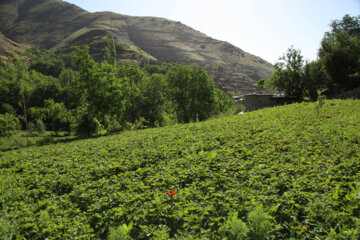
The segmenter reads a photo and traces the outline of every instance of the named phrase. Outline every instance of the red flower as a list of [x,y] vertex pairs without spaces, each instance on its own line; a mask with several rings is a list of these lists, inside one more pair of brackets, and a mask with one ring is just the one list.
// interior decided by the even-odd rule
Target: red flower
[[278,142],[274,142],[273,144],[274,146],[278,146],[280,144]]
[[166,194],[170,196],[171,197],[178,193],[176,190],[175,192],[173,188],[171,192],[168,190],[166,190]]

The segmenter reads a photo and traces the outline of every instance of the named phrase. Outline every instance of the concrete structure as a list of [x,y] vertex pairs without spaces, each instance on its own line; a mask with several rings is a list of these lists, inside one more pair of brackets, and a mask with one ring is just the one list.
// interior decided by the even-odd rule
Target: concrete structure
[[271,107],[280,105],[289,104],[297,101],[294,97],[286,96],[280,96],[268,94],[250,94],[248,95],[243,96],[243,100],[245,108],[246,111],[250,111],[260,109],[260,108]]

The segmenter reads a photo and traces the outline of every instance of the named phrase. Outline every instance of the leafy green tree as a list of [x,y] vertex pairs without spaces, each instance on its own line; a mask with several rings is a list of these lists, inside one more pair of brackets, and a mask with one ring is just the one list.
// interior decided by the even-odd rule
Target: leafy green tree
[[204,120],[212,115],[215,105],[215,98],[214,89],[215,87],[212,79],[208,75],[204,69],[196,66],[188,67],[190,66],[177,65],[168,71],[167,76],[167,80],[169,87],[169,97],[173,104],[178,121],[182,123],[187,123],[191,121]]
[[115,121],[121,125],[125,122],[125,113],[128,101],[129,101],[127,97],[130,90],[129,78],[119,76],[116,66],[105,63],[97,64],[91,57],[87,48],[81,49],[77,48],[77,64],[79,68],[79,87],[83,90],[82,95],[83,97],[79,109],[78,122],[77,133],[83,135],[92,135],[97,133],[102,127],[106,128],[107,120]]
[[59,76],[59,81],[62,87],[70,86],[74,87],[76,74],[75,73],[71,68],[63,68]]
[[165,103],[167,99],[166,92],[167,87],[164,75],[160,74],[154,74],[150,77],[146,77],[141,81],[139,85],[140,93],[140,110],[138,114],[146,120],[150,126],[155,126],[163,124],[163,114],[165,110]]
[[311,101],[316,101],[318,97],[318,91],[325,92],[326,92],[331,88],[329,80],[327,76],[326,77],[326,72],[321,62],[319,61],[312,61],[314,62],[307,63],[304,67],[304,96],[308,97]]
[[36,62],[32,63],[31,64],[29,70],[34,70],[48,76],[58,77],[61,72],[63,65],[62,61],[61,61],[57,59],[49,60],[44,60],[42,59]]
[[14,59],[14,65],[16,68],[16,83],[18,84],[19,88],[19,93],[20,99],[19,104],[22,108],[23,116],[22,118],[25,124],[26,129],[27,133],[27,144],[29,144],[29,128],[28,113],[27,113],[29,106],[28,106],[35,88],[34,83],[32,78],[30,78],[29,73],[27,70],[27,66],[22,62],[18,60]]
[[275,71],[268,80],[266,84],[267,87],[273,87],[280,91],[288,95],[296,97],[299,101],[303,99],[305,85],[303,75],[303,66],[304,62],[300,50],[297,50],[292,47],[287,50],[285,55],[279,59],[279,61],[274,65]]
[[264,88],[265,87],[266,79],[262,79],[258,80],[256,84],[253,85],[253,88],[259,89],[260,88]]
[[232,96],[229,96],[221,90],[217,88],[214,89],[215,97],[215,109],[214,114],[223,113],[224,113],[230,110],[231,109],[235,108],[235,103]]
[[64,103],[55,103],[53,99],[49,99],[44,101],[44,108],[46,119],[48,119],[50,126],[52,130],[57,132],[63,128],[63,127],[69,129],[68,125],[70,124],[72,116],[70,112],[66,110]]
[[331,31],[326,33],[321,42],[321,47],[318,54],[327,74],[333,83],[333,93],[337,93],[343,90],[349,90],[360,86],[360,16],[353,17],[346,15],[340,20],[333,21],[330,25]]
[[16,115],[16,111],[15,110],[11,105],[7,103],[4,103],[1,105],[0,112],[2,114],[8,113],[11,114],[15,116]]
[[53,99],[49,99],[44,101],[44,107],[42,108],[34,108],[34,107],[29,109],[29,113],[34,119],[47,122],[49,127],[53,130],[57,132],[63,128],[65,128],[69,130],[69,125],[71,121],[72,117],[72,114],[67,110],[66,109],[64,103],[56,103]]
[[64,100],[61,98],[61,94],[62,90],[58,79],[52,76],[47,76],[33,70],[29,70],[29,77],[33,83],[34,88],[33,91],[30,101],[30,103],[29,107],[37,106],[42,107],[44,103],[44,100],[51,98],[55,100],[56,102],[60,102]]
[[104,51],[105,55],[104,56],[104,60],[109,64],[110,64],[114,65],[116,61],[116,50],[114,40],[110,33],[108,31],[106,34],[106,45]]
[[30,48],[25,51],[25,54],[29,57],[35,60],[30,63],[29,70],[34,70],[45,75],[49,76],[58,77],[61,71],[64,66],[62,59],[57,56],[54,52],[50,50],[34,48]]
[[4,114],[0,114],[0,137],[8,137],[12,135],[13,133],[13,131],[21,129],[20,128],[20,123],[18,118],[11,114],[6,113]]
[[160,66],[156,65],[147,64],[144,68],[145,71],[150,75],[154,74],[155,73],[160,73],[165,74],[166,72],[166,70]]
[[145,72],[137,65],[133,63],[118,63],[116,67],[116,77],[119,79],[123,79],[125,85],[127,89],[124,93],[124,97],[126,100],[126,106],[124,114],[124,118],[127,122],[134,123],[140,119],[141,98],[142,98],[139,87],[140,84],[145,80],[146,76]]

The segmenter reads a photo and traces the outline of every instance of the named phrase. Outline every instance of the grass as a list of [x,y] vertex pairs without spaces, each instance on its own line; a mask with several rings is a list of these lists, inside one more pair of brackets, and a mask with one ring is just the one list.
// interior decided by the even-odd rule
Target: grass
[[[0,206],[1,226],[10,226],[3,229],[3,235],[9,239],[21,236],[27,239],[106,239],[112,229],[119,229],[123,226],[131,226],[126,233],[134,239],[155,239],[162,234],[168,239],[230,239],[235,230],[240,232],[244,239],[256,239],[254,228],[259,225],[269,239],[359,239],[360,229],[360,123],[360,100],[326,100],[324,105],[317,107],[317,103],[304,103],[260,110],[241,115],[212,120],[204,122],[127,132],[116,135],[21,149],[0,153]],[[170,198],[165,191],[173,189],[179,192]],[[244,229],[247,225],[251,231],[247,234]],[[257,219],[264,224],[256,224]]]

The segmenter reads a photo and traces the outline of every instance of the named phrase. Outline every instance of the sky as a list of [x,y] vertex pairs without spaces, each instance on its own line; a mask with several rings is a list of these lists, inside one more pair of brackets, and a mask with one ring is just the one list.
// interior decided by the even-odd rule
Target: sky
[[109,11],[132,16],[148,16],[161,17],[180,22],[213,38],[228,42],[251,54],[258,56],[271,63],[275,63],[286,51],[291,46],[300,50],[305,60],[311,61],[316,59],[321,40],[326,32],[330,30],[329,25],[332,20],[339,20],[346,14],[353,16],[360,15],[360,0],[99,0],[64,0],[91,12]]

